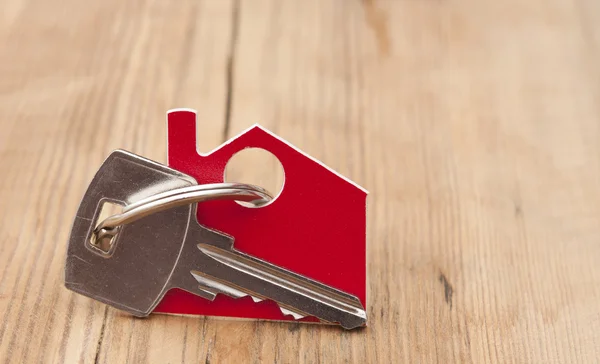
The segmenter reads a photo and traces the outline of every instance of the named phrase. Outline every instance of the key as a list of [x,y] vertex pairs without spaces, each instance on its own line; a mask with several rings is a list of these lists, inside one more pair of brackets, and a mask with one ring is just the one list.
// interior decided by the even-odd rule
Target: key
[[161,194],[197,185],[192,177],[165,166],[125,151],[117,150],[107,158],[91,182],[81,202],[70,233],[65,270],[65,286],[71,290],[137,316],[144,317],[150,314],[169,289],[179,288],[212,301],[220,293],[236,298],[250,296],[254,301],[273,300],[278,304],[282,312],[297,319],[307,316],[314,316],[327,323],[338,323],[347,330],[365,325],[367,317],[363,306],[357,297],[236,250],[233,237],[200,225],[196,218],[196,204],[173,205],[166,209],[152,212],[134,221],[128,221],[114,230],[107,229],[112,235],[105,236],[94,233],[104,203],[118,204],[124,207],[125,214],[139,208],[140,202]]

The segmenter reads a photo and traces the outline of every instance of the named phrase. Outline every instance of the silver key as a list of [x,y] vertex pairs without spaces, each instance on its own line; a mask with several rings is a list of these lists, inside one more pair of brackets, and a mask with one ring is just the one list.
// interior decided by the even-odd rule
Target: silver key
[[69,289],[140,317],[149,315],[169,289],[179,288],[213,301],[217,293],[237,298],[249,295],[256,302],[266,299],[276,301],[283,313],[298,319],[305,316],[314,316],[327,323],[337,323],[349,330],[366,324],[366,313],[359,298],[233,249],[233,237],[201,226],[196,219],[196,203],[181,205],[181,200],[165,209],[146,214],[140,219],[127,220],[115,230],[105,229],[113,234],[100,239],[94,231],[102,205],[106,202],[116,203],[125,207],[125,212],[139,209],[141,202],[165,193],[196,185],[196,181],[190,176],[128,152],[119,150],[112,153],[103,164],[92,181],[80,204],[70,236],[65,271],[65,285]]

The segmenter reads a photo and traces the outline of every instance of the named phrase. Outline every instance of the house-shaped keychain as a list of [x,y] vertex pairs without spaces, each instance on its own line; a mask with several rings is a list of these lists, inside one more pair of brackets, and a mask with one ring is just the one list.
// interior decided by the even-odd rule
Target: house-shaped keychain
[[[235,249],[356,296],[366,309],[366,205],[367,191],[259,125],[253,126],[208,154],[198,154],[196,146],[196,112],[189,109],[177,109],[167,113],[168,135],[168,165],[195,178],[199,184],[218,183],[224,182],[225,167],[234,154],[247,148],[261,148],[273,154],[283,166],[285,180],[282,191],[271,203],[259,208],[248,208],[231,201],[210,201],[198,205],[197,217],[200,224],[235,237]],[[181,290],[173,289],[167,293],[153,312],[278,320],[295,320],[319,322],[313,317],[296,317],[269,300],[256,302],[249,296],[235,299],[219,293],[213,302]]]

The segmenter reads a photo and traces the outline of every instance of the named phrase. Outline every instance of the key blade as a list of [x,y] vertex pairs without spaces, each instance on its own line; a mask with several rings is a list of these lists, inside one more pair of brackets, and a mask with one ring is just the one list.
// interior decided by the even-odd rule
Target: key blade
[[[222,244],[216,244],[212,241],[207,239],[198,239],[202,242],[196,246],[205,256],[210,258],[213,262],[205,263],[190,272],[198,281],[202,285],[213,289],[213,293],[223,293],[235,298],[239,297],[243,294],[262,299],[270,299],[278,303],[284,314],[291,314],[298,318],[309,315],[314,316],[326,322],[333,323],[338,323],[345,328],[350,329],[365,325],[367,319],[365,310],[358,298],[329,286],[235,250],[232,245]],[[186,239],[194,239],[193,233]]]

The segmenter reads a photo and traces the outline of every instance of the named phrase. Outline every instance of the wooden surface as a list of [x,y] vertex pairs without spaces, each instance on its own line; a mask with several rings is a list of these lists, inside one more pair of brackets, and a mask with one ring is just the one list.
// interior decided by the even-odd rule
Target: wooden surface
[[[352,362],[593,363],[600,357],[600,3],[595,0],[533,0],[245,1],[189,0],[87,1],[3,0],[0,21],[0,358],[7,362],[167,363],[190,362]],[[323,326],[156,315],[142,321],[65,290],[62,277],[67,237],[79,199],[96,169],[112,149],[123,148],[165,163],[165,112],[171,107],[195,107],[201,123],[199,150],[208,151],[257,121],[370,190],[368,218],[369,328],[349,332]]]

